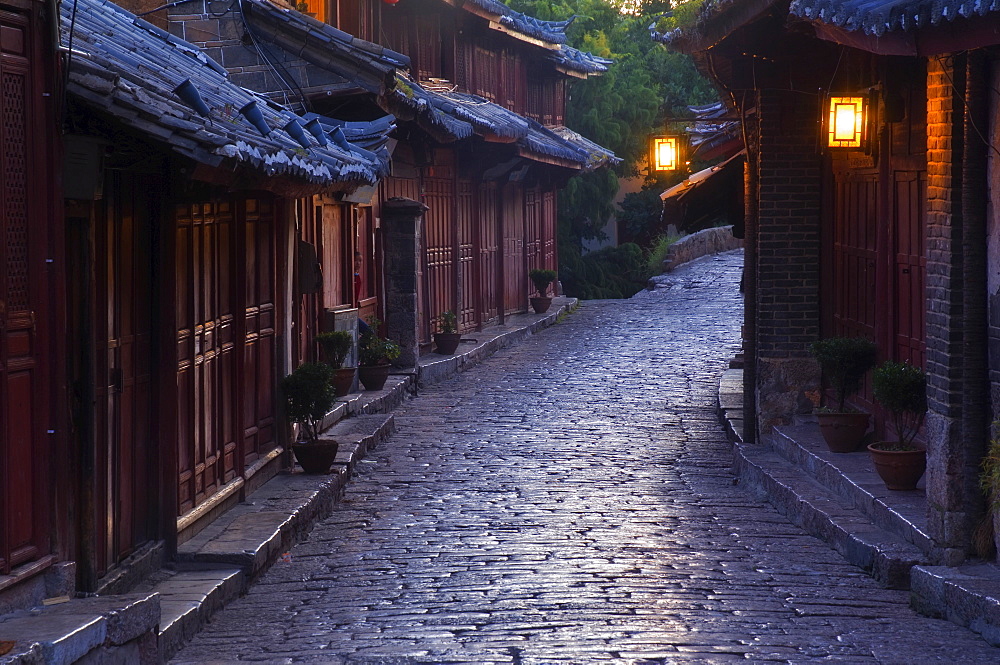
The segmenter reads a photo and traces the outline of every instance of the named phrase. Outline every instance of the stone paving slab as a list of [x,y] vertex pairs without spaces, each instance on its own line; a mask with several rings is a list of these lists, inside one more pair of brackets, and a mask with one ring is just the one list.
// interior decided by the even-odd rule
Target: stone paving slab
[[330,516],[176,654],[175,663],[226,661],[329,663],[619,664],[752,662],[937,663],[995,662],[998,652],[974,634],[951,623],[921,616],[908,607],[908,592],[886,589],[733,481],[732,449],[715,415],[718,380],[733,353],[739,327],[739,256],[713,257],[654,280],[653,288],[627,301],[591,301],[551,330],[493,357],[480,369],[422,389],[395,412],[399,433],[368,454]]

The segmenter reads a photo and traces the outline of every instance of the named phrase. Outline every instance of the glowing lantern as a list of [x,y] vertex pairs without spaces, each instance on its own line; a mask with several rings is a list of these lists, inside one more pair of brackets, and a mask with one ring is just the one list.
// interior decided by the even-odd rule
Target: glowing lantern
[[676,136],[663,136],[661,137],[653,137],[651,147],[651,162],[653,170],[658,172],[669,171],[675,171],[680,168],[681,160],[681,145],[680,138]]
[[828,117],[826,129],[828,147],[837,148],[859,148],[863,147],[867,122],[867,99],[862,97],[830,96],[829,100]]

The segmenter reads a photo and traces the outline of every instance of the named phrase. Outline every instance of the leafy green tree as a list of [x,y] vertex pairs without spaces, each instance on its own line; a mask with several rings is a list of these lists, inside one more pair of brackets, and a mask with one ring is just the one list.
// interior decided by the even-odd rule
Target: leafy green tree
[[[610,279],[610,264],[621,268],[626,258],[645,251],[638,247],[615,252],[606,252],[594,258],[582,256],[582,240],[601,237],[601,228],[615,213],[613,201],[619,189],[618,178],[639,176],[645,167],[649,136],[663,130],[667,118],[687,115],[687,105],[709,103],[718,97],[708,81],[699,75],[688,56],[671,52],[650,38],[648,26],[659,21],[668,29],[692,18],[703,0],[690,0],[675,7],[669,0],[508,0],[511,8],[543,20],[562,20],[577,16],[567,31],[569,45],[614,60],[607,73],[571,85],[566,108],[566,125],[615,152],[623,161],[618,167],[575,176],[559,194],[559,252],[561,259],[561,278],[572,272],[572,279],[562,279],[567,292],[582,298],[584,293],[606,293],[588,279]],[[652,193],[662,182],[648,181],[645,193],[627,204],[627,224],[641,237],[647,225],[658,220]],[[618,287],[628,284],[636,289],[623,295],[598,297],[627,297],[645,284],[646,278],[614,279]],[[590,266],[596,259],[610,262],[603,270]],[[671,18],[660,19],[669,10]]]

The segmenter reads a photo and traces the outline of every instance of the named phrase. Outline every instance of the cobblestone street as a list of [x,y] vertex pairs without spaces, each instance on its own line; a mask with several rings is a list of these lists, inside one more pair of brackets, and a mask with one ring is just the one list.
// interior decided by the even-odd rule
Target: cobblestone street
[[453,378],[425,389],[396,412],[397,433],[362,463],[332,515],[240,599],[223,611],[174,658],[174,663],[257,661],[280,663],[471,663],[475,664],[813,662],[862,663],[999,663],[1000,653],[972,633],[947,622],[921,617],[908,607],[908,592],[886,590],[733,483],[729,447],[716,414],[718,379],[737,350],[741,319],[740,252],[702,259],[661,277],[657,288],[625,301],[590,301],[555,326]]

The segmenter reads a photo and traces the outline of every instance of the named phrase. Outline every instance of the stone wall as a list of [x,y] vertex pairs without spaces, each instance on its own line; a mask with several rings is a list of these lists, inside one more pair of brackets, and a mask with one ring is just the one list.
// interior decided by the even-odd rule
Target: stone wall
[[820,336],[820,221],[821,163],[816,148],[816,119],[819,111],[816,98],[777,90],[762,90],[760,97],[760,154],[757,198],[759,202],[756,274],[757,305],[755,327],[758,431],[766,436],[774,426],[790,424],[793,414],[810,411],[819,388],[820,376],[818,365],[808,352],[808,344]]
[[732,225],[702,230],[683,237],[671,245],[662,264],[663,272],[669,272],[678,266],[702,256],[743,248],[743,240],[732,236]]

